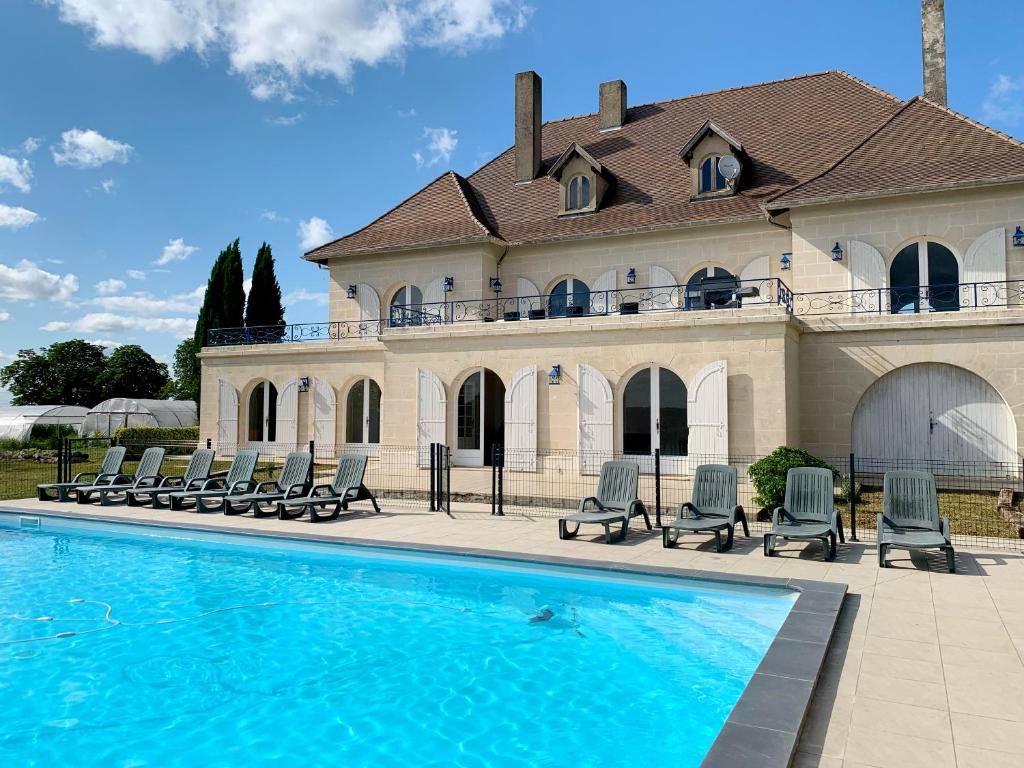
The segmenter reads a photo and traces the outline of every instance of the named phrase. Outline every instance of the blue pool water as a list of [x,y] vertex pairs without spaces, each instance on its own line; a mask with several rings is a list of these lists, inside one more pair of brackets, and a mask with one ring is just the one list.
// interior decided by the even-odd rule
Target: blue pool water
[[795,601],[792,591],[728,587],[692,580],[614,575],[602,571],[357,548],[124,526],[43,520],[40,530],[20,530],[18,517],[0,513],[0,765],[9,766],[447,766],[698,766]]

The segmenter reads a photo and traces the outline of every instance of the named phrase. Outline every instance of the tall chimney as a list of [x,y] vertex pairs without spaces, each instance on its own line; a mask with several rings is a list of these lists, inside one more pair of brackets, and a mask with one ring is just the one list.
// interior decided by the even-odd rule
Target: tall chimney
[[922,0],[922,48],[924,97],[941,105],[947,105],[945,28],[944,21],[944,0]]
[[599,127],[600,131],[619,129],[625,121],[627,105],[627,93],[626,84],[621,80],[609,81],[601,84],[599,90],[599,108],[600,116]]
[[528,182],[537,177],[541,162],[541,124],[542,79],[534,70],[515,74],[515,178],[517,182]]

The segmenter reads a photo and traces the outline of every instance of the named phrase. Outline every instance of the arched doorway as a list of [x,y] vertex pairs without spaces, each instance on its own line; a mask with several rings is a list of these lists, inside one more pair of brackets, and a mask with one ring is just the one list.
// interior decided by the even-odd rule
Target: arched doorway
[[367,377],[358,380],[351,388],[346,399],[346,407],[345,442],[349,444],[366,445],[378,444],[380,440],[380,414],[381,388],[374,379]]
[[718,267],[707,267],[697,271],[688,279],[686,287],[685,305],[686,309],[704,309],[731,308],[740,306],[737,296],[739,285],[736,277],[725,269]]
[[688,452],[687,391],[683,381],[670,369],[655,365],[635,372],[630,378],[623,390],[621,400],[621,437],[623,453],[636,457],[644,468],[653,470],[653,458],[655,449],[660,449],[662,456],[666,458],[685,456]]
[[904,246],[895,256],[890,267],[890,304],[892,313],[914,313],[921,312],[956,311],[960,308],[959,293],[959,264],[956,257],[950,249],[938,242],[923,240]]
[[479,368],[467,374],[461,382],[456,395],[454,420],[455,448],[452,461],[459,466],[482,466],[491,465],[492,445],[504,443],[504,406],[505,388],[503,382],[492,370]]
[[276,442],[277,415],[276,410],[278,394],[275,385],[269,381],[261,381],[251,392],[248,405],[248,441],[253,442]]
[[852,427],[852,448],[858,458],[909,461],[931,462],[942,462],[946,464],[937,468],[945,474],[956,474],[959,467],[969,472],[971,462],[1006,462],[1015,468],[1018,461],[1016,424],[1012,412],[998,392],[985,380],[968,370],[943,363],[919,363],[898,368],[886,374],[871,385],[861,398],[855,410]]
[[547,313],[549,317],[562,317],[587,314],[590,303],[590,290],[585,282],[577,278],[567,278],[561,280],[552,287],[548,300]]

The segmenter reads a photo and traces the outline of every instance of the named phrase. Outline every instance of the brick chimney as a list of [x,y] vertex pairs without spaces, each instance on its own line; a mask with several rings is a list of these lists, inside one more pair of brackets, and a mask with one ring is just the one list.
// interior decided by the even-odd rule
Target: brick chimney
[[599,127],[601,131],[618,129],[625,123],[627,104],[627,91],[626,84],[620,79],[599,84],[599,110],[600,116]]
[[516,73],[515,80],[515,181],[520,182],[528,182],[537,177],[541,162],[541,152],[542,120],[541,116],[542,88],[542,78],[534,71]]
[[944,0],[922,0],[922,48],[923,70],[923,95],[930,100],[942,105],[947,105],[946,65],[946,54],[944,12]]

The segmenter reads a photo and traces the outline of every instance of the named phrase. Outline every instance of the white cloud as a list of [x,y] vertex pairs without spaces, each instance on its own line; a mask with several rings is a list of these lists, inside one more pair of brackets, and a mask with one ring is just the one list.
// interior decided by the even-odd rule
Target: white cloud
[[98,313],[90,313],[72,322],[52,321],[42,326],[41,330],[53,332],[73,331],[78,333],[97,334],[125,334],[142,331],[148,333],[169,333],[178,338],[185,338],[194,332],[195,318],[173,317],[145,317],[120,315],[109,312]]
[[418,168],[434,166],[441,162],[448,163],[458,144],[457,131],[443,127],[438,128],[424,128],[424,138],[428,140],[424,151],[417,150],[412,154]]
[[308,302],[324,305],[328,305],[328,296],[326,292],[313,292],[306,289],[298,289],[283,296],[282,301],[286,306],[297,303]]
[[1024,107],[1021,102],[1024,97],[1024,76],[1014,77],[1004,74],[998,74],[995,79],[990,85],[981,108],[983,119],[989,123],[999,123],[1008,126],[1016,126],[1024,122]]
[[[138,292],[122,295],[101,295],[91,300],[92,304],[107,310],[147,316],[174,313],[196,313],[200,308],[206,287],[202,285],[190,292],[173,294],[165,298],[159,298],[148,292]],[[123,282],[121,288],[125,287]]]
[[276,223],[287,223],[289,219],[272,210],[265,210],[260,214],[260,218],[264,220]]
[[265,121],[269,124],[277,126],[291,126],[296,124],[304,118],[304,113],[300,112],[290,116],[283,115],[265,118]]
[[319,217],[314,216],[308,219],[300,220],[298,228],[298,235],[300,239],[300,244],[303,250],[308,250],[323,244],[335,238],[333,232],[327,221]]
[[55,164],[66,165],[82,169],[99,167],[109,162],[126,163],[134,148],[129,144],[110,139],[91,129],[83,130],[75,128],[61,133],[61,143],[59,147],[52,147],[51,151]]
[[116,187],[116,183],[114,179],[105,179],[100,182],[100,187],[104,193],[108,194],[112,194]]
[[397,116],[400,118],[405,119],[417,116],[417,112],[415,108],[410,108],[402,111],[402,109],[397,110]]
[[74,274],[58,275],[44,271],[31,261],[22,260],[13,268],[0,263],[0,298],[15,300],[37,300],[68,301],[79,288],[78,279]]
[[191,51],[202,57],[211,49],[225,49],[233,72],[245,77],[253,97],[290,99],[305,77],[332,77],[342,83],[350,82],[355,67],[402,61],[411,48],[428,47],[456,53],[469,50],[523,26],[530,12],[521,0],[309,0],[298,4],[273,0],[139,0],[129,3],[118,0],[47,0],[58,7],[62,21],[86,28],[100,46],[127,48],[161,61],[179,52]]
[[118,347],[124,345],[121,343],[116,341],[104,339],[92,339],[88,340],[88,344],[89,343],[102,346],[108,349],[115,349]]
[[0,228],[8,228],[14,230],[20,229],[30,225],[35,222],[40,218],[38,214],[28,209],[18,206],[9,206],[4,204],[0,204]]
[[25,159],[20,160],[0,153],[0,189],[6,184],[26,194],[31,191],[32,170],[29,161]]
[[95,290],[102,296],[108,296],[116,293],[126,288],[127,284],[122,280],[111,278],[99,282],[95,284]]
[[153,262],[156,265],[161,266],[176,261],[184,261],[199,248],[185,244],[183,238],[176,238],[169,241],[167,245],[163,248],[161,256]]
[[6,321],[10,319],[10,313],[4,310],[0,310],[0,322]]
[[126,275],[133,280],[142,281],[146,280],[146,272],[142,270],[132,269],[126,270]]
[[21,150],[24,154],[29,155],[33,154],[42,144],[42,139],[35,137],[28,137],[21,145]]

